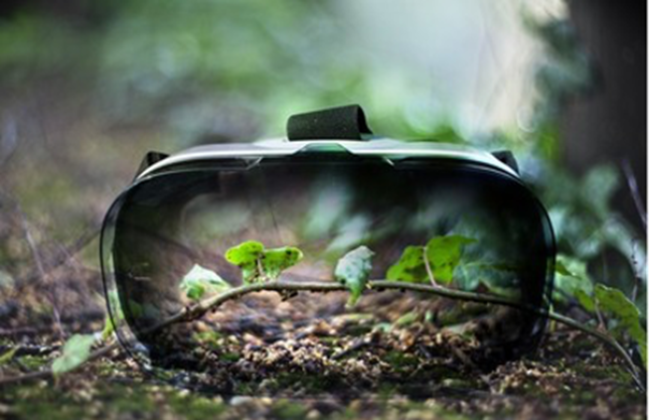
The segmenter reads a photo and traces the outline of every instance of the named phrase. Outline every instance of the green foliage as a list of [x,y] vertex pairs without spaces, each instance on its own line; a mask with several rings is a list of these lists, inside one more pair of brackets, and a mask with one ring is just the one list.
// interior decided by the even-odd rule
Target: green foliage
[[280,248],[266,250],[262,258],[262,269],[267,276],[271,279],[277,279],[282,272],[296,264],[303,258],[303,254],[298,248],[292,247],[282,247]]
[[95,341],[95,336],[88,334],[83,335],[79,334],[75,334],[67,340],[64,345],[62,354],[53,361],[52,370],[55,376],[72,370],[84,363],[90,355],[91,348]]
[[239,267],[242,271],[242,278],[245,283],[251,283],[262,276],[258,263],[264,251],[264,246],[262,243],[255,241],[247,241],[235,247],[231,248],[226,252],[225,257],[227,261]]
[[[634,258],[641,274],[645,276],[645,255],[643,244],[627,223],[612,209],[614,196],[621,183],[619,171],[613,165],[603,165],[593,168],[581,179],[575,179],[560,168],[545,168],[540,176],[538,188],[549,211],[560,252],[584,262],[588,262],[600,256],[606,250],[616,250],[632,267]],[[595,272],[598,281],[609,281],[605,276]],[[619,278],[617,286],[624,287],[624,280]],[[635,242],[640,245],[635,253]]]
[[188,298],[192,300],[199,300],[204,296],[206,292],[213,293],[219,293],[227,290],[231,288],[230,284],[221,278],[218,274],[199,265],[195,264],[191,270],[185,275],[180,285],[181,290],[183,290]]
[[599,284],[595,286],[594,293],[598,307],[604,313],[610,315],[617,323],[616,330],[623,331],[638,344],[644,364],[647,369],[647,340],[646,333],[641,324],[640,313],[636,306],[619,290]]
[[0,366],[2,366],[6,364],[12,360],[14,356],[18,349],[18,347],[14,347],[0,355]]
[[576,299],[587,311],[592,312],[596,309],[593,298],[593,283],[588,275],[585,262],[562,255],[559,255],[556,264],[556,272],[554,296],[555,301],[563,302],[570,298]]
[[283,247],[271,249],[265,249],[264,245],[257,241],[247,241],[228,250],[225,255],[227,261],[239,267],[242,271],[242,278],[244,282],[248,284],[260,281],[269,281],[276,280],[283,271],[295,265],[303,258],[303,254],[301,250],[295,247]]
[[568,298],[574,298],[587,312],[594,313],[598,310],[609,317],[615,324],[614,328],[609,330],[610,334],[620,339],[623,332],[636,342],[640,349],[644,365],[647,367],[647,342],[646,331],[642,328],[641,314],[639,310],[625,295],[621,290],[600,284],[594,285],[587,272],[585,262],[563,256],[559,256],[556,266],[556,289],[554,297],[556,301],[564,301]]
[[424,262],[424,247],[420,246],[407,246],[404,250],[402,255],[398,261],[388,269],[386,276],[387,280],[413,282],[411,283],[424,282],[427,278],[427,274]]
[[388,269],[386,276],[388,280],[412,282],[415,283],[427,283],[430,281],[425,262],[425,254],[432,272],[436,282],[447,284],[452,282],[455,269],[458,267],[462,256],[463,247],[468,244],[475,242],[475,240],[470,238],[459,235],[450,235],[448,236],[438,236],[433,238],[424,246],[410,246],[406,247],[400,259]]
[[425,248],[427,257],[432,271],[436,281],[448,284],[452,282],[454,271],[460,262],[462,254],[463,247],[476,241],[473,239],[458,235],[451,235],[449,236],[441,236],[432,238],[427,244]]
[[365,246],[361,246],[344,255],[337,263],[334,273],[336,280],[345,285],[350,291],[350,297],[348,301],[348,306],[352,306],[356,304],[367,284],[372,268],[372,259],[375,253]]
[[394,323],[395,326],[400,327],[405,327],[414,323],[417,322],[420,317],[419,313],[416,311],[411,311],[406,313],[397,319]]

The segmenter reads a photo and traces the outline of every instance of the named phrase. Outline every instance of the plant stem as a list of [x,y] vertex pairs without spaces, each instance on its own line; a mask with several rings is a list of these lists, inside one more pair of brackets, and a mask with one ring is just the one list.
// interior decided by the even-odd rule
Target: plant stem
[[[641,389],[646,390],[642,382],[639,370],[626,351],[618,342],[606,334],[568,317],[536,307],[528,305],[506,298],[494,295],[452,289],[440,286],[381,280],[375,280],[368,283],[369,288],[379,291],[386,290],[406,290],[431,294],[457,300],[504,306],[531,312],[571,327],[591,336],[608,345],[611,350],[622,358],[637,384]],[[185,308],[174,315],[149,328],[143,333],[150,333],[180,322],[188,322],[199,318],[208,312],[216,309],[227,301],[238,299],[248,294],[265,291],[284,292],[294,291],[325,292],[347,291],[344,285],[335,282],[321,281],[301,281],[297,282],[281,281],[261,283],[240,286],[203,300],[196,304]],[[0,379],[0,386],[36,379],[44,379],[52,377],[52,371],[49,369],[16,377]],[[92,352],[88,360],[94,360],[107,354],[118,347],[117,343],[113,343]]]
[[430,263],[428,256],[428,244],[423,247],[423,259],[426,271],[432,285],[433,287],[438,286],[432,269]]

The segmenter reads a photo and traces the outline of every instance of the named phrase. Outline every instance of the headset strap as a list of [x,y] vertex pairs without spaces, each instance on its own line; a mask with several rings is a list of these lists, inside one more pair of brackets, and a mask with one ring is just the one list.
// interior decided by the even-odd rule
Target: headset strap
[[333,139],[337,140],[341,139],[348,140],[364,140],[373,133],[367,124],[364,112],[359,105],[351,105],[294,115],[289,118],[287,125],[287,134],[289,140],[322,140]]

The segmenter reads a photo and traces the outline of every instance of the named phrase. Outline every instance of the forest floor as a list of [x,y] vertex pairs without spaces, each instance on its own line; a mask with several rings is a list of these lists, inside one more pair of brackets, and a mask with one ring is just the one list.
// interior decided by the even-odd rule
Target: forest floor
[[[330,418],[334,419],[541,418],[632,419],[645,417],[647,397],[633,386],[631,379],[619,362],[597,342],[575,331],[552,324],[537,353],[487,370],[471,356],[477,348],[454,327],[443,327],[408,294],[389,293],[364,297],[357,308],[345,310],[346,293],[331,293],[316,301],[313,294],[303,293],[285,302],[276,294],[267,292],[239,303],[230,302],[214,315],[194,325],[194,332],[202,343],[204,366],[198,373],[180,369],[146,372],[122,350],[53,380],[7,385],[0,393],[0,418],[51,419],[86,418],[165,419]],[[0,356],[17,347],[10,360],[0,360],[0,377],[16,376],[48,366],[61,348],[60,334],[48,317],[35,314],[24,300],[19,304],[9,298],[0,301],[4,313],[0,328]],[[61,321],[65,333],[101,331],[104,317],[99,307]]]

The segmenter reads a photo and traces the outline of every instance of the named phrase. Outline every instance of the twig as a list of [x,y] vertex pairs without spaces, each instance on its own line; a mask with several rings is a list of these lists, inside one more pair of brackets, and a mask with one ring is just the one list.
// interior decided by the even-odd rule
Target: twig
[[431,268],[429,260],[427,255],[428,251],[428,243],[427,245],[423,247],[423,259],[426,271],[432,285],[434,286],[438,286],[437,282],[436,282],[432,268]]
[[636,240],[633,242],[633,246],[631,258],[632,267],[634,272],[634,280],[635,278],[633,289],[631,294],[631,298],[632,302],[636,302],[638,295],[640,289],[643,283],[643,276],[641,272],[640,264],[637,256],[638,248],[638,243]]
[[[370,288],[378,291],[387,290],[406,290],[431,294],[451,299],[504,306],[526,311],[548,318],[578,330],[595,338],[608,345],[611,350],[623,359],[624,363],[630,371],[636,383],[641,389],[645,390],[645,385],[640,379],[640,372],[624,348],[616,341],[604,333],[581,323],[571,318],[533,306],[524,304],[500,296],[452,289],[440,286],[381,280],[369,281]],[[196,319],[208,312],[216,310],[219,306],[228,301],[240,298],[248,294],[265,291],[273,291],[278,292],[285,291],[334,292],[348,290],[345,286],[336,282],[319,281],[299,282],[276,281],[268,283],[259,283],[240,286],[203,300],[193,306],[187,307],[170,317],[153,326],[142,333],[151,333],[179,322],[188,322]],[[0,387],[34,379],[46,379],[54,376],[50,369],[16,377],[0,379]],[[92,353],[88,360],[94,360],[99,358],[120,346],[114,342]]]
[[44,332],[52,332],[52,326],[48,326],[46,327],[35,328],[29,327],[24,327],[9,329],[0,328],[0,337],[12,336],[21,335],[36,335],[40,334]]
[[333,354],[331,357],[334,361],[342,358],[368,345],[372,344],[372,340],[364,337],[365,338],[358,339],[349,346],[348,347]]
[[633,200],[638,214],[642,222],[645,229],[647,229],[647,218],[645,208],[639,191],[637,182],[631,166],[629,160],[625,159],[622,163],[622,168]]
[[59,349],[59,346],[17,346],[19,347],[12,346],[0,345],[0,354],[3,354],[8,351],[16,351],[13,353],[13,357],[30,356],[42,356],[50,354],[55,351]]
[[[44,370],[33,372],[18,376],[5,378],[0,378],[0,388],[11,385],[37,380],[43,380],[50,379],[55,376],[51,369]],[[100,358],[106,355],[112,351],[120,348],[120,344],[116,341],[104,346],[91,353],[86,362],[86,363]]]

